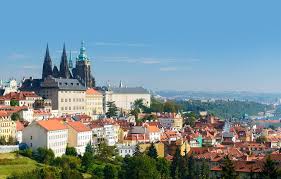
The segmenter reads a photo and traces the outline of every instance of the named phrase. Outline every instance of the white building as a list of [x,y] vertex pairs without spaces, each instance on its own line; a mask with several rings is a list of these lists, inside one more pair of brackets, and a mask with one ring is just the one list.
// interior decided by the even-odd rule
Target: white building
[[2,96],[3,94],[3,96],[9,93],[13,92],[17,92],[18,90],[18,85],[16,80],[14,80],[4,81],[0,80],[0,92]]
[[34,112],[32,108],[26,108],[18,112],[19,116],[20,114],[20,118],[31,123],[34,119]]
[[68,127],[69,130],[68,135],[68,146],[71,147],[75,147],[77,151],[78,154],[83,155],[84,155],[86,147],[88,143],[92,143],[92,130],[85,125],[81,122],[77,121],[73,122],[68,122],[66,123]]
[[104,107],[105,111],[107,111],[107,107],[106,106],[107,102],[112,101],[114,101],[117,107],[121,110],[125,112],[127,112],[132,109],[133,104],[136,100],[141,99],[143,99],[144,106],[145,105],[149,107],[151,102],[151,96],[148,90],[147,90],[142,87],[124,87],[120,86],[119,88],[109,88],[103,91],[104,99]]
[[120,126],[116,124],[110,119],[105,119],[103,120],[92,121],[90,125],[90,126],[92,130],[94,138],[95,139],[97,143],[104,141],[108,144],[107,145],[111,146],[115,145],[118,141],[118,136],[119,128]]
[[156,126],[151,125],[150,127],[149,125],[146,127],[148,132],[150,142],[157,142],[161,140],[161,130]]
[[24,126],[20,121],[16,121],[16,139],[18,143],[22,143],[22,132],[24,128]]
[[52,149],[56,157],[65,154],[68,138],[68,128],[58,120],[43,120],[41,121],[35,121],[25,128],[24,127],[23,134],[23,143],[26,143],[31,149],[35,150],[40,147],[51,149]]
[[136,148],[136,145],[132,144],[116,144],[116,147],[120,156],[122,156],[124,158],[126,155],[133,156]]

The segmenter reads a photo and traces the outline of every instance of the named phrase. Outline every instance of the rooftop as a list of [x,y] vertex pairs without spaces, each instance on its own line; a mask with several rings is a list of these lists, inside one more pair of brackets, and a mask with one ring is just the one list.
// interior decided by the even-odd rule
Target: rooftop
[[57,120],[40,120],[42,121],[37,121],[38,126],[39,125],[48,131],[63,130],[68,129],[64,124]]

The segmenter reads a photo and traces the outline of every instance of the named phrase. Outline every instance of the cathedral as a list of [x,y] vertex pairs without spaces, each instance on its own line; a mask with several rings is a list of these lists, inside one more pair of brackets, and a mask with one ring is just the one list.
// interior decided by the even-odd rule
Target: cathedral
[[42,78],[43,81],[46,77],[51,76],[55,78],[72,79],[77,79],[81,84],[87,88],[90,88],[95,87],[95,80],[91,73],[90,59],[88,58],[84,44],[82,40],[81,45],[80,52],[76,59],[76,63],[74,68],[73,63],[71,57],[71,52],[68,60],[66,52],[65,45],[64,45],[62,54],[59,69],[55,64],[53,67],[52,62],[51,57],[50,57],[48,45],[47,44],[46,52],[43,65]]

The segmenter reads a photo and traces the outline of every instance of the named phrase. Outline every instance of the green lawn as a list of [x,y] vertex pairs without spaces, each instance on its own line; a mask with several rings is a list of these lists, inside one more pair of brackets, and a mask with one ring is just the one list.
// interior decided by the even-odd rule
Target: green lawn
[[38,166],[41,166],[37,162],[26,157],[20,156],[17,157],[16,154],[12,153],[6,153],[4,154],[0,154],[0,179],[3,179],[10,175],[11,173],[16,172],[16,173],[20,172],[29,171],[34,169]]

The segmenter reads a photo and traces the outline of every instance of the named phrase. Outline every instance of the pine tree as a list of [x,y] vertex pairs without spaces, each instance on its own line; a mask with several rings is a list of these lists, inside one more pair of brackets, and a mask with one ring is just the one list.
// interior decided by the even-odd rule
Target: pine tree
[[200,167],[200,179],[209,179],[210,177],[209,176],[210,174],[210,170],[208,165],[204,159]]
[[148,150],[147,155],[152,158],[157,159],[158,155],[156,148],[154,144],[155,143],[152,143]]
[[140,152],[140,148],[139,144],[136,144],[136,147],[133,155],[136,156],[143,154]]
[[86,145],[85,152],[87,152],[93,154],[93,147],[90,142]]
[[118,110],[116,106],[114,101],[110,102],[111,101],[107,102],[108,112],[107,110],[106,115],[108,118],[115,117],[117,116],[117,112]]
[[232,162],[228,156],[226,156],[222,162],[221,166],[222,170],[222,178],[225,179],[233,179],[237,178],[237,174],[236,174],[233,162]]
[[171,166],[171,177],[174,178],[180,178],[180,172],[178,172],[182,169],[180,169],[181,159],[182,157],[180,153],[180,149],[181,148],[177,147],[175,153],[173,157],[173,160]]

